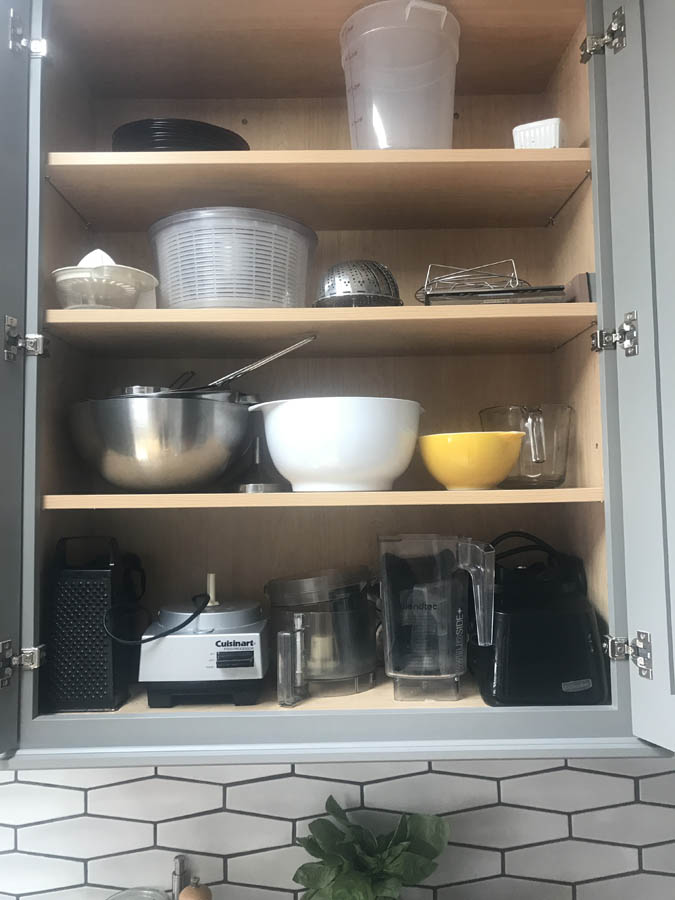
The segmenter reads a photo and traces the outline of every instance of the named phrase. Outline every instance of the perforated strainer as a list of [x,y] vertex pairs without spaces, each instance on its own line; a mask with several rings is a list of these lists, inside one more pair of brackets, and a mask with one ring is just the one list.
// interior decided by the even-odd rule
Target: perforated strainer
[[389,268],[378,262],[370,260],[347,260],[334,265],[327,270],[323,277],[318,298],[313,305],[323,307],[352,306],[402,306],[397,283]]

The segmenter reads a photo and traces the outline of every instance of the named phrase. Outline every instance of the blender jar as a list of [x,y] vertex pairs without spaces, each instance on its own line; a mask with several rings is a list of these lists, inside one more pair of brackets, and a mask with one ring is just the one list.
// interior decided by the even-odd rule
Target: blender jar
[[567,405],[543,403],[537,406],[514,405],[488,408],[480,411],[481,423],[484,431],[496,431],[515,430],[525,432],[518,461],[501,486],[505,488],[552,488],[562,485],[566,476],[570,426],[573,409]]
[[382,593],[385,628],[385,671],[394,681],[395,700],[459,700],[460,677],[466,672],[466,654],[468,631],[468,602],[467,575],[472,584],[478,645],[491,645],[494,602],[494,549],[489,545],[462,538],[433,535],[402,535],[380,538]]

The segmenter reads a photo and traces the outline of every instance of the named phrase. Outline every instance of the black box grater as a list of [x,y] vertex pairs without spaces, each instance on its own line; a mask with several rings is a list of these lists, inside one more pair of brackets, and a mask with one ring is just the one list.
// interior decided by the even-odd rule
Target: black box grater
[[103,621],[115,635],[130,640],[139,637],[138,602],[144,588],[144,575],[137,557],[121,554],[116,540],[107,537],[63,538],[57,544],[46,622],[46,661],[40,681],[40,706],[46,712],[115,710],[129,698],[129,684],[137,679],[138,649],[112,640],[106,632]]

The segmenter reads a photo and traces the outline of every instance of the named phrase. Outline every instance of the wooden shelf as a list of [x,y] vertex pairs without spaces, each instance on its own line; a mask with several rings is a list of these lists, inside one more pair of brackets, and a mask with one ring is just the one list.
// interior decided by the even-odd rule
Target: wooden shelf
[[[280,713],[286,715],[319,711],[338,711],[365,712],[379,710],[414,711],[476,709],[489,709],[482,699],[477,686],[471,675],[467,674],[462,678],[459,701],[398,701],[394,699],[393,683],[380,668],[377,673],[375,686],[370,690],[357,694],[337,696],[311,696],[296,707],[286,708],[279,706],[276,694],[276,684],[269,678],[265,684],[260,702],[252,706],[235,707],[228,703],[196,704],[181,707],[187,715],[212,714],[235,716],[240,713]],[[118,716],[131,715],[150,715],[175,714],[176,708],[152,708],[148,706],[146,690],[138,685],[133,691],[131,699],[112,715]]]
[[319,230],[417,228],[545,226],[583,179],[591,164],[590,149],[542,150],[443,150],[375,151],[323,150],[227,152],[53,153],[49,155],[47,178],[96,230],[139,231],[165,215],[191,207],[227,205],[263,208],[289,215]]
[[43,496],[43,510],[178,509],[244,509],[384,507],[535,504],[582,503],[603,503],[603,488],[592,488],[567,488],[532,490],[448,491],[332,492],[249,494],[227,493],[113,494],[51,494]]
[[[344,95],[344,77],[340,60],[339,31],[346,20],[365,0],[251,0],[244,2],[204,0],[160,0],[116,0],[115,4],[82,0],[54,0],[50,5],[51,32],[67,34],[70,55],[83,67],[93,93],[119,97],[249,97],[319,97]],[[538,0],[453,0],[448,5],[459,20],[462,32],[457,80],[458,93],[542,93],[585,12],[584,0],[558,0],[554,5]]]
[[297,308],[292,309],[88,310],[51,309],[46,311],[45,326],[49,333],[87,352],[120,356],[177,357],[188,355],[203,357],[247,357],[267,354],[305,333],[316,333],[318,338],[303,351],[304,356],[405,356],[477,352],[551,352],[592,326],[598,320],[596,303],[572,303],[425,307],[419,304],[395,308],[331,309]]

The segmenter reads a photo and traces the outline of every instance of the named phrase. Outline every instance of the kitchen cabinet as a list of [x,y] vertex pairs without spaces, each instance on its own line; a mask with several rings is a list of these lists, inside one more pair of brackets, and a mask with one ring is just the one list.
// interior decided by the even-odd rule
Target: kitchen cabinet
[[[146,563],[150,606],[193,595],[212,569],[234,598],[260,597],[265,580],[333,566],[374,563],[377,534],[404,532],[469,534],[487,540],[506,530],[523,527],[584,558],[592,598],[608,634],[620,639],[648,634],[653,656],[640,668],[624,659],[611,662],[611,704],[585,707],[488,708],[469,682],[459,702],[395,702],[390,682],[353,697],[315,698],[294,709],[279,709],[272,693],[254,707],[213,706],[150,710],[141,690],[116,713],[41,714],[38,703],[39,668],[17,667],[0,694],[0,767],[178,762],[479,756],[645,754],[675,748],[672,615],[668,542],[673,540],[673,362],[664,348],[671,310],[665,254],[674,189],[665,149],[673,144],[665,88],[674,71],[664,38],[673,13],[666,1],[625,0],[626,46],[580,65],[578,46],[585,33],[606,31],[614,5],[590,0],[586,23],[581,0],[481,4],[460,0],[451,4],[463,26],[453,151],[350,151],[336,32],[355,6],[349,0],[225,3],[165,1],[161,18],[151,0],[119,0],[114,6],[89,0],[34,0],[32,14],[13,5],[47,47],[1,52],[3,118],[14,123],[3,177],[3,312],[16,316],[21,334],[45,334],[50,356],[19,353],[0,367],[6,439],[3,443],[3,593],[0,628],[16,652],[38,646],[49,597],[49,564],[57,538],[71,534],[115,534]],[[68,403],[122,383],[161,383],[190,368],[206,380],[310,330],[319,338],[298,356],[252,374],[245,386],[267,398],[367,393],[420,400],[426,408],[424,430],[477,430],[479,408],[521,398],[570,403],[577,415],[567,481],[554,491],[439,492],[417,458],[392,493],[242,495],[218,492],[131,495],[114,492],[74,458],[64,424]],[[57,308],[48,273],[100,245],[123,263],[151,269],[146,225],[175,208],[225,202],[249,204],[299,216],[320,232],[316,272],[343,258],[370,257],[391,263],[407,304],[402,309],[64,310]],[[471,265],[512,257],[531,283],[563,283],[582,271],[596,271],[594,302],[527,306],[423,307],[413,300],[430,262]],[[117,154],[109,152],[111,130],[127,120],[167,114],[212,120],[241,132],[254,147],[250,153]],[[542,151],[509,150],[512,125],[557,114],[568,124],[568,149]],[[590,349],[635,310],[640,354]]]

